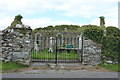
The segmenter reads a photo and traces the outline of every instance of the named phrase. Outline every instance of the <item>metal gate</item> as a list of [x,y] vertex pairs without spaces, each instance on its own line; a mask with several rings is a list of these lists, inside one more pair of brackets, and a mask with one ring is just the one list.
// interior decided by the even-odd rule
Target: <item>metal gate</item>
[[82,37],[72,38],[67,38],[63,37],[65,38],[61,37],[63,38],[59,37],[35,37],[34,44],[34,48],[32,50],[31,54],[31,58],[32,62],[43,62],[58,63],[71,63],[82,62],[82,46],[83,48],[82,41]]

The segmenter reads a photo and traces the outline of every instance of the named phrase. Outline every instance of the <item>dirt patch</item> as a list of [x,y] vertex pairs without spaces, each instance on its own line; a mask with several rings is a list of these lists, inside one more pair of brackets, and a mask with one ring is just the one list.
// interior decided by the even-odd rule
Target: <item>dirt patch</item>
[[81,65],[83,66],[73,67],[67,67],[64,69],[71,70],[84,70],[91,71],[104,72],[110,72],[110,70],[105,69],[98,66],[89,66]]
[[98,66],[91,66],[81,65],[76,67],[67,66],[69,67],[59,66],[54,66],[54,68],[53,68],[50,66],[32,66],[20,69],[16,69],[8,71],[4,71],[3,73],[9,73],[14,72],[12,73],[17,72],[22,72],[32,70],[84,70],[91,71],[104,72],[110,72],[110,70],[107,70]]

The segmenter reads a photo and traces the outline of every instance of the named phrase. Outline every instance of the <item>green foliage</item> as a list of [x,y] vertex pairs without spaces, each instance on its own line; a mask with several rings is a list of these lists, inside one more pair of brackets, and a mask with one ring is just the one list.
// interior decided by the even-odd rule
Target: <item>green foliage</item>
[[14,17],[16,18],[13,20],[17,21],[21,21],[22,17],[23,18],[20,14]]
[[71,30],[76,30],[81,26],[75,25],[57,25],[56,24],[55,29],[60,30],[66,30],[64,29]]
[[20,14],[16,16],[15,15],[14,21],[10,24],[12,25],[7,28],[13,28],[18,24],[22,24],[21,19],[23,18]]
[[104,38],[103,36],[103,44],[102,42],[103,46],[102,49],[104,56],[106,56],[107,59],[113,61],[114,62],[118,62],[118,57],[119,59],[118,55],[120,52],[119,50],[120,46],[120,37],[109,36],[105,36]]
[[97,65],[99,66],[106,69],[117,72],[120,72],[119,65],[120,67],[120,64],[109,64],[103,63],[105,64],[101,64]]
[[97,28],[99,26],[95,25],[84,25],[80,27],[85,27],[87,29],[92,27],[96,27]]
[[[120,49],[119,51],[120,45],[120,30],[118,28],[112,27],[107,27],[106,29],[106,32],[104,32],[105,30],[104,30],[101,28],[95,27],[97,26],[91,27],[88,25],[87,26],[83,26],[83,27],[87,27],[88,28],[84,29],[84,36],[94,41],[95,42],[99,43],[103,45],[102,48],[103,57],[104,55],[106,59],[109,60],[113,61],[114,63],[117,62],[118,62],[118,55],[120,55]],[[106,36],[103,35],[106,34]],[[120,59],[119,60],[120,62]]]
[[106,28],[106,35],[109,36],[113,36],[120,37],[120,30],[118,28],[111,26],[110,26]]
[[103,29],[96,27],[90,27],[84,31],[84,36],[94,41],[94,42],[101,43],[101,42],[103,35]]
[[105,19],[105,17],[103,16],[101,16],[98,18]]
[[97,28],[99,26],[95,25],[84,25],[78,28],[79,33],[80,32],[84,32],[87,28],[88,29],[92,27],[96,27]]
[[51,25],[43,28],[39,27],[41,28],[37,28],[34,30],[34,34],[35,33],[42,30],[47,31],[55,31],[56,30],[61,31],[65,31],[65,29],[70,30],[76,31],[80,26],[76,25],[59,25],[53,26]]
[[26,65],[25,65],[15,62],[4,62],[0,65],[2,65],[2,70],[5,71],[10,70],[17,69],[25,67],[29,67]]
[[45,30],[54,30],[54,27],[51,25],[43,28],[41,29]]
[[62,38],[62,34],[58,34],[57,36],[58,38]]

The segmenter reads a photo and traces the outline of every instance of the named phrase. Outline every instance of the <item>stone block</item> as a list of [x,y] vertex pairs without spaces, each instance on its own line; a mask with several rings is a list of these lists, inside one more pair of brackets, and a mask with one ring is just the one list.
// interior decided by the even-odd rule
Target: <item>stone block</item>
[[17,61],[23,63],[27,65],[28,64],[30,64],[30,54],[27,52],[13,52],[12,55],[13,53],[12,61]]

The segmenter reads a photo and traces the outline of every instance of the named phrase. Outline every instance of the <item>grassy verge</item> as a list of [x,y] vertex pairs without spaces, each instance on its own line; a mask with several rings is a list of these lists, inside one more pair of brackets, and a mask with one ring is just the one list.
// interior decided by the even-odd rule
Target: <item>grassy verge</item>
[[102,64],[97,65],[103,68],[107,69],[111,71],[120,72],[120,68],[119,70],[120,66],[120,64],[109,64],[105,63],[103,64]]
[[[31,57],[35,59],[55,59],[56,53],[52,52],[48,52],[47,50],[42,50],[44,51],[37,52],[39,53],[31,52]],[[77,59],[78,55],[79,54],[71,53],[57,53],[57,59]]]
[[19,68],[29,67],[26,65],[20,64],[16,62],[2,62],[4,63],[0,62],[0,67],[2,71],[2,72],[15,69],[21,69]]

